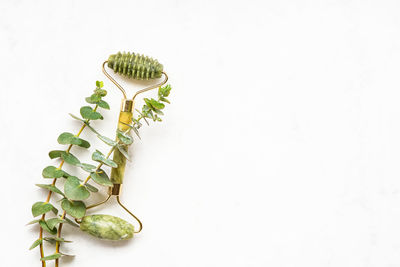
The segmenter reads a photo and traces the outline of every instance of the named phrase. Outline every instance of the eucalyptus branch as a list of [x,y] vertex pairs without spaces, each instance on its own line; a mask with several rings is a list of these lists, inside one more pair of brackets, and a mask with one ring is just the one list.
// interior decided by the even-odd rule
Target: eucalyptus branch
[[[57,253],[59,250],[59,246],[60,242],[66,242],[54,227],[58,224],[65,222],[73,223],[69,220],[64,220],[65,216],[65,209],[61,218],[54,218],[46,221],[46,213],[52,210],[57,215],[58,211],[53,205],[49,203],[53,192],[57,193],[66,198],[67,193],[65,194],[56,187],[57,179],[61,177],[67,178],[67,182],[72,177],[77,178],[66,173],[62,168],[65,162],[81,168],[87,172],[96,167],[95,166],[81,162],[73,155],[70,152],[73,146],[76,145],[87,149],[91,145],[85,140],[78,138],[87,125],[90,129],[94,129],[90,125],[90,120],[103,119],[102,115],[97,112],[98,106],[109,110],[109,104],[100,98],[106,95],[106,91],[102,89],[103,83],[101,82],[96,82],[96,87],[94,94],[93,94],[85,100],[91,104],[95,104],[94,108],[87,106],[81,108],[80,112],[83,119],[78,119],[83,123],[78,133],[75,135],[68,133],[62,133],[57,140],[59,144],[69,144],[68,148],[64,151],[56,150],[49,153],[50,158],[61,158],[61,162],[58,168],[51,166],[49,166],[44,169],[42,174],[44,178],[53,178],[51,185],[38,184],[39,187],[49,190],[47,197],[45,202],[36,202],[32,207],[32,214],[35,216],[41,215],[41,219],[33,221],[35,223],[39,223],[39,237],[33,244],[30,249],[32,249],[39,245],[41,258],[42,266],[46,267],[46,261],[56,259],[56,265],[58,265],[58,258],[61,257],[62,253],[58,253],[48,256],[44,256],[43,241],[44,240],[51,242],[55,241]],[[57,233],[57,237],[44,237],[44,230],[53,235]],[[99,191],[91,185],[85,183],[85,186],[92,191]]]
[[[46,267],[46,261],[55,260],[55,266],[59,267],[59,257],[68,256],[60,251],[61,243],[70,242],[62,238],[62,230],[65,223],[77,226],[68,216],[81,221],[80,229],[101,238],[116,240],[132,238],[134,231],[133,226],[119,218],[108,215],[86,215],[86,205],[84,201],[88,199],[92,193],[99,191],[88,182],[92,180],[99,185],[109,187],[115,186],[102,167],[106,165],[116,170],[124,169],[125,159],[129,159],[127,148],[135,141],[128,131],[133,130],[140,139],[139,130],[142,125],[141,120],[149,124],[147,118],[156,122],[161,120],[162,110],[168,102],[167,98],[171,89],[169,85],[158,88],[158,100],[144,98],[145,103],[136,118],[132,118],[132,124],[126,124],[129,128],[125,131],[117,129],[115,140],[102,135],[90,125],[90,121],[103,119],[97,108],[109,109],[109,104],[102,99],[107,93],[103,88],[103,82],[96,82],[96,88],[93,94],[85,99],[89,104],[95,104],[94,109],[90,106],[83,106],[80,110],[81,118],[71,114],[71,117],[81,122],[82,126],[76,135],[66,132],[60,134],[57,140],[59,144],[68,145],[67,150],[54,150],[49,152],[49,158],[54,159],[61,158],[60,166],[48,166],[43,169],[42,177],[53,179],[51,184],[38,184],[36,185],[49,191],[45,202],[37,202],[32,205],[32,217],[42,216],[41,218],[33,221],[28,224],[39,224],[39,238],[32,244],[31,249],[39,246],[42,266]],[[82,162],[70,152],[73,146],[77,146],[88,149],[91,143],[79,137],[85,128],[90,129],[98,138],[111,147],[109,151],[105,156],[100,150],[93,151],[91,159],[98,162],[97,166]],[[100,233],[90,229],[92,223],[98,220],[108,221],[125,233],[123,234],[112,230],[102,229]],[[90,173],[84,180],[69,174],[63,168],[65,163]],[[62,196],[61,202],[62,214],[58,216],[58,210],[50,202],[53,192]],[[43,240],[55,244],[55,253],[45,256],[43,248]],[[56,185],[57,181],[61,177],[66,178],[62,192]],[[57,217],[46,220],[46,216],[51,210]],[[115,150],[121,153],[114,153],[114,159],[109,158]],[[44,237],[44,231],[51,235]]]

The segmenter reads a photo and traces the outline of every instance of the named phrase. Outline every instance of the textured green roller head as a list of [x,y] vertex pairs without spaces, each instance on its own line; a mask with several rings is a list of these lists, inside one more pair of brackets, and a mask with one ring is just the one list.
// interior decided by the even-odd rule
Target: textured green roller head
[[80,225],[80,229],[90,234],[91,235],[101,239],[114,240],[126,240],[132,238],[134,233],[134,226],[124,220],[114,216],[108,215],[91,215],[83,217],[82,221]]
[[163,65],[156,60],[143,55],[133,53],[119,52],[110,56],[108,60],[108,67],[113,69],[117,73],[126,76],[130,78],[141,80],[147,80],[161,77],[163,69]]

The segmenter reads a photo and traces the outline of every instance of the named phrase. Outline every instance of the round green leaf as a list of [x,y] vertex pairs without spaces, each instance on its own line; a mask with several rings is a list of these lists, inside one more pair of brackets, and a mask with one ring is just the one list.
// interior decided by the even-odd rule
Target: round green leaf
[[60,135],[57,140],[59,144],[68,144],[77,145],[81,147],[88,148],[90,147],[90,143],[89,142],[74,135],[71,133],[65,132],[61,134]]
[[73,154],[69,153],[65,152],[67,151],[62,151],[61,156],[62,159],[67,163],[73,165],[80,165],[80,163],[79,159],[76,158]]
[[45,178],[58,178],[63,176],[64,174],[64,172],[63,171],[59,169],[54,166],[48,166],[44,168],[42,172],[42,176]]
[[90,97],[86,97],[85,100],[87,103],[92,104],[96,104],[101,100],[101,96],[97,94],[92,94]]
[[88,172],[91,172],[94,168],[95,170],[96,166],[90,164],[83,163],[79,165],[81,166],[80,167],[84,170]]
[[86,119],[92,120],[103,119],[103,116],[99,113],[95,111],[89,106],[85,106],[80,109],[80,112],[83,118]]
[[125,146],[119,145],[117,145],[117,148],[126,159],[130,161],[130,157],[127,151],[124,147]]
[[53,210],[54,207],[49,203],[43,202],[37,202],[33,204],[32,209],[32,213],[33,217],[37,217],[38,216],[46,213],[52,210]]
[[54,150],[49,152],[49,157],[52,159],[61,157],[62,152],[65,152],[61,150]]
[[49,233],[53,235],[55,235],[57,233],[57,229],[53,228],[51,229],[44,220],[41,220],[40,219],[39,224],[43,229],[44,230]]
[[94,192],[98,192],[98,189],[92,185],[88,183],[85,184],[85,185],[89,191]]
[[49,219],[46,221],[47,225],[50,229],[54,229],[56,226],[57,225],[60,223],[65,223],[66,221],[62,219],[58,218],[52,218],[50,219]]
[[64,199],[61,203],[63,210],[65,210],[67,214],[75,218],[79,219],[83,217],[85,217],[84,216],[86,212],[86,207],[83,201],[69,201],[68,199]]
[[117,130],[117,136],[120,141],[126,145],[129,145],[133,143],[133,138],[127,133],[123,132],[119,130]]
[[105,101],[103,100],[101,100],[97,103],[99,107],[109,110],[110,108],[109,104]]
[[113,184],[109,179],[109,178],[105,172],[101,169],[97,172],[91,172],[91,178],[97,183],[101,185],[108,186],[113,186]]
[[113,168],[117,168],[118,167],[117,163],[116,163],[110,159],[106,158],[100,151],[96,150],[92,155],[92,158],[94,161],[101,162],[104,164]]
[[64,185],[64,191],[67,198],[71,200],[84,200],[90,197],[90,193],[83,184],[81,184],[79,179],[78,178],[74,176],[69,176],[71,177],[68,177]]
[[103,141],[105,143],[110,146],[114,146],[117,145],[117,142],[105,136],[99,135],[97,135],[99,139]]
[[64,195],[61,190],[60,190],[55,186],[51,184],[36,184],[36,186],[46,189],[55,193],[57,193],[63,196],[64,196]]

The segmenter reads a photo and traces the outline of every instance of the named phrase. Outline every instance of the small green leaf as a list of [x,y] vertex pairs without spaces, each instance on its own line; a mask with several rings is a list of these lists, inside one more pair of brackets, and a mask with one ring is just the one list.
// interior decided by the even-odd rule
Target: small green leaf
[[118,166],[115,162],[110,159],[106,158],[100,151],[97,150],[92,154],[92,158],[94,161],[101,162],[104,164],[113,168],[117,168]]
[[79,219],[83,217],[85,217],[84,216],[86,212],[86,207],[83,201],[69,201],[68,199],[64,199],[61,203],[62,208],[66,211],[67,214],[75,218]]
[[130,157],[128,153],[122,145],[117,145],[117,148],[126,159],[130,161]]
[[53,235],[57,234],[57,229],[51,229],[44,220],[40,220],[39,223],[43,230],[44,230],[49,233]]
[[62,238],[56,237],[45,237],[44,240],[45,240],[51,243],[51,244],[55,244],[57,242],[64,243],[62,242],[70,243],[73,241],[69,241]]
[[163,97],[160,97],[159,100],[167,103],[170,104],[170,101],[167,99]]
[[38,239],[31,245],[32,246],[28,249],[31,250],[36,247],[40,245],[40,243],[41,245],[43,241],[41,240],[43,239]]
[[114,146],[117,145],[117,142],[107,137],[103,136],[99,134],[98,135],[97,134],[98,138],[108,145],[110,146]]
[[74,135],[72,133],[64,132],[59,136],[57,140],[59,144],[68,144],[77,145],[81,147],[88,148],[90,147],[90,143],[89,142]]
[[25,225],[30,225],[38,223],[40,220],[41,219],[38,219],[31,221]]
[[92,94],[90,97],[86,97],[85,100],[87,103],[92,104],[96,104],[101,100],[101,96],[97,94]]
[[89,106],[85,106],[81,108],[80,111],[81,114],[84,119],[94,120],[101,119],[102,121],[103,117],[100,113],[99,113],[95,111]]
[[39,260],[44,261],[54,260],[60,258],[62,255],[60,253],[56,253],[42,258]]
[[84,200],[90,197],[90,193],[83,184],[81,184],[79,179],[75,176],[71,176],[67,178],[67,180],[64,185],[64,191],[67,198],[71,200]]
[[84,120],[70,113],[69,114],[71,117],[84,123],[86,123],[86,120]]
[[94,168],[95,170],[96,166],[89,164],[85,163],[81,163],[80,166],[84,171],[91,172]]
[[72,226],[80,228],[79,227],[79,225],[74,222],[66,217],[65,218],[64,220],[67,221],[65,222]]
[[61,190],[60,190],[55,186],[51,184],[36,184],[36,186],[46,189],[55,193],[57,193],[63,196],[64,196],[64,195]]
[[154,111],[157,110],[159,110],[165,108],[165,104],[162,103],[152,98],[150,100],[146,98],[145,99],[146,104],[151,106]]
[[52,218],[50,219],[49,219],[46,221],[47,225],[50,229],[54,229],[56,226],[57,225],[60,223],[65,223],[66,221],[62,219],[58,218]]
[[119,130],[117,130],[117,136],[120,141],[126,145],[129,145],[133,143],[133,138],[127,133],[123,132]]
[[97,104],[98,104],[98,106],[104,109],[105,109],[109,110],[110,108],[109,104],[105,101],[104,100],[100,100]]
[[96,81],[96,87],[101,88],[103,87],[103,81]]
[[92,185],[88,183],[85,184],[85,185],[88,190],[92,192],[98,192],[98,189]]
[[105,172],[101,169],[97,172],[91,172],[91,178],[97,183],[101,185],[108,186],[113,186],[113,184],[109,179],[109,178]]
[[42,172],[42,176],[45,178],[58,178],[63,176],[65,172],[59,169],[54,166],[48,166],[44,168]]
[[70,165],[80,166],[81,162],[80,164],[79,158],[78,160],[73,154],[69,153],[65,152],[67,151],[62,151],[61,156],[62,159],[67,163],[72,164]]
[[171,89],[171,87],[169,84],[163,87],[159,87],[158,95],[161,97],[168,97],[170,93]]
[[106,96],[107,95],[107,91],[103,89],[98,88],[94,90],[94,93],[101,96],[102,97]]
[[52,159],[61,157],[62,152],[65,152],[61,150],[54,150],[49,152],[49,157]]
[[45,202],[37,202],[33,204],[32,209],[32,213],[33,217],[37,217],[38,216],[46,213],[52,210],[54,206],[49,203]]

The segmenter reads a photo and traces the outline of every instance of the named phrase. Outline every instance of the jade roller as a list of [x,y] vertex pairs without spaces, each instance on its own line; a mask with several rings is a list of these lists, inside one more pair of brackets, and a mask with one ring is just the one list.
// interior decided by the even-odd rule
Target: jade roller
[[[132,130],[134,105],[135,98],[140,94],[153,89],[158,88],[167,82],[168,77],[163,70],[163,65],[156,60],[145,56],[133,53],[120,53],[109,56],[108,60],[103,63],[102,70],[106,77],[112,81],[122,93],[123,97],[117,127],[117,133],[128,133]],[[112,168],[110,178],[112,185],[109,189],[108,196],[105,200],[93,205],[87,207],[87,210],[98,206],[108,201],[112,196],[116,197],[117,203],[137,221],[138,225],[137,229],[131,224],[120,218],[109,215],[101,215],[97,214],[84,216],[81,220],[76,220],[80,225],[80,229],[98,238],[110,240],[124,240],[132,238],[134,234],[139,233],[143,227],[141,221],[121,203],[120,199],[121,189],[123,182],[127,157],[125,151],[129,149],[129,144],[123,143],[122,149],[114,150],[113,155],[113,160],[117,165],[117,167]],[[163,81],[145,88],[136,92],[132,98],[128,98],[126,92],[122,87],[106,70],[106,66],[117,74],[136,80],[149,80],[164,77]],[[117,134],[116,141],[118,141],[124,136]]]

